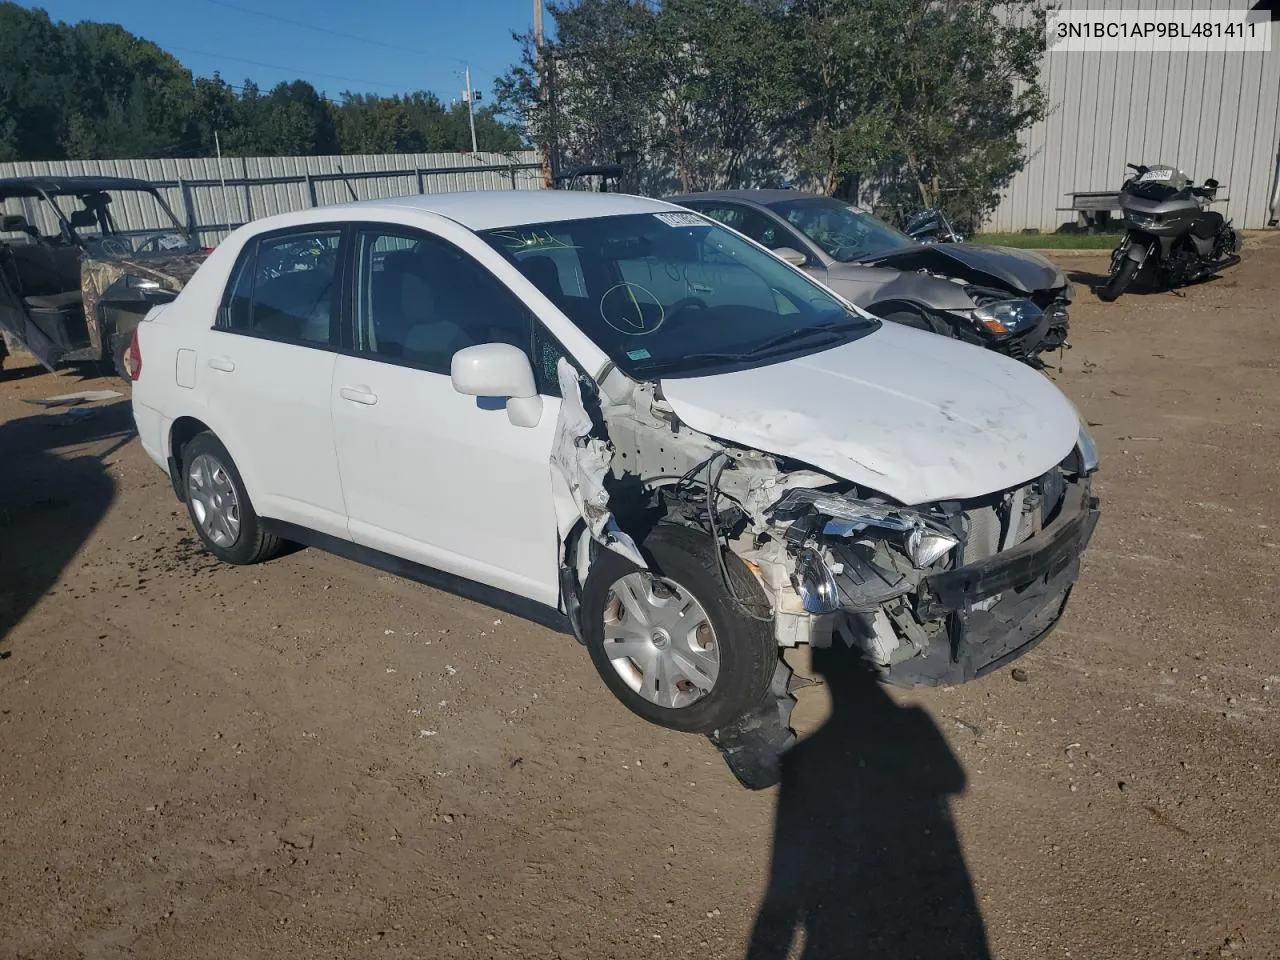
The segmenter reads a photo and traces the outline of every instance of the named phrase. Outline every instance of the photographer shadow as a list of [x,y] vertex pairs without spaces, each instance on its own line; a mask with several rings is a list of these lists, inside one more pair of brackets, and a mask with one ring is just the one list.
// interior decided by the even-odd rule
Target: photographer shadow
[[947,801],[964,791],[965,773],[929,715],[919,708],[897,706],[872,672],[854,652],[839,644],[813,650],[813,669],[824,677],[832,699],[831,716],[819,730],[796,745],[783,758],[769,884],[747,949],[748,960],[784,959],[800,930],[804,930],[803,958],[875,960],[987,960],[990,956],[985,929]]

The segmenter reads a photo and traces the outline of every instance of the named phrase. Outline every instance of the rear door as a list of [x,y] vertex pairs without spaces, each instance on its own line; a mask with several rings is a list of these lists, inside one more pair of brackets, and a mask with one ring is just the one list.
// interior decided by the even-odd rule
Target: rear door
[[344,226],[319,224],[268,233],[248,242],[233,270],[216,323],[203,345],[196,375],[220,424],[216,429],[240,469],[258,513],[346,539],[346,515],[337,468],[329,399],[340,329]]
[[[332,395],[332,417],[351,537],[357,543],[550,605],[558,600],[558,539],[549,465],[560,403],[554,376],[556,352],[526,306],[479,262],[440,236],[391,225],[368,225],[353,237],[351,349],[337,358]],[[453,354],[467,345],[508,342],[539,358],[534,367],[543,397],[543,415],[532,429],[511,424],[504,399],[467,396],[454,391],[449,371]]]

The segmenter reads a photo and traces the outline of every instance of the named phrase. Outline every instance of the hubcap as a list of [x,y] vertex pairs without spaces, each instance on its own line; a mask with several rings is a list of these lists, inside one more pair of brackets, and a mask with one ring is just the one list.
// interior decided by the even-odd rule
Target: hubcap
[[668,708],[684,708],[710,694],[718,677],[720,658],[715,632],[702,605],[688,591],[673,581],[638,571],[620,578],[611,588],[604,613],[604,649],[614,669],[629,687],[654,704]]
[[212,542],[220,547],[229,548],[235,544],[240,534],[240,511],[235,488],[224,465],[209,454],[200,454],[193,459],[188,469],[187,478],[188,495],[195,518],[201,529]]

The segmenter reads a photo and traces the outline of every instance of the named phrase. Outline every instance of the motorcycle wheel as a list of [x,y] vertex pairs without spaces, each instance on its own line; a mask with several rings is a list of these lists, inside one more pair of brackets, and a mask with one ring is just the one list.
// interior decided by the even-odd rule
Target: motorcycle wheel
[[1140,266],[1138,262],[1126,257],[1117,270],[1113,272],[1107,283],[1098,295],[1103,302],[1111,302],[1117,299],[1131,283]]

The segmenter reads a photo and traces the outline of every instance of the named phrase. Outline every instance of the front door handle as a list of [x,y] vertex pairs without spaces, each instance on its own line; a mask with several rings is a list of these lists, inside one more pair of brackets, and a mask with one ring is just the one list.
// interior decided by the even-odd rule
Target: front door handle
[[375,405],[377,402],[377,397],[367,386],[361,385],[356,386],[347,386],[339,388],[339,393],[342,398],[357,403],[365,405]]
[[222,357],[213,357],[208,360],[208,366],[213,369],[224,372],[233,372],[235,368],[234,362],[228,358]]

